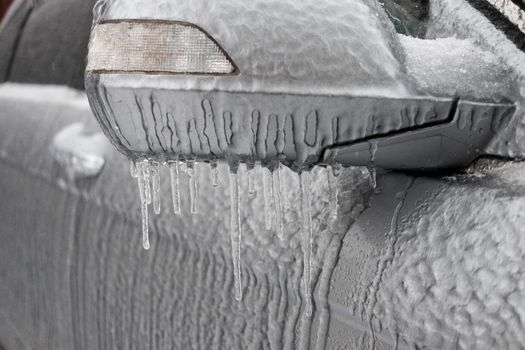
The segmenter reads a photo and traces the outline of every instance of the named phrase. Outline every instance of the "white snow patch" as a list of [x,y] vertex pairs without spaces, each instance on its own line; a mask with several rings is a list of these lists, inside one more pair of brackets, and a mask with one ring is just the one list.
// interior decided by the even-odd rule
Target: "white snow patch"
[[514,75],[509,67],[502,63],[496,55],[474,44],[472,40],[452,38],[445,38],[424,40],[406,36],[399,36],[406,51],[406,60],[407,72],[419,85],[427,93],[444,96],[456,96],[464,98],[482,99],[498,99],[514,94],[515,88]]

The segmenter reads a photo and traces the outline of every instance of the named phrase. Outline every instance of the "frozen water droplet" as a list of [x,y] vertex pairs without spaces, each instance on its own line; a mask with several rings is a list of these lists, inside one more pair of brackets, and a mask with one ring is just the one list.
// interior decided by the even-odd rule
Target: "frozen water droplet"
[[132,178],[137,178],[138,176],[137,166],[136,165],[134,161],[130,161],[130,173]]
[[196,177],[196,173],[195,162],[192,160],[187,163],[187,171],[189,178],[190,200],[190,210],[192,214],[196,214],[197,212],[197,201],[198,189]]
[[218,187],[219,185],[219,174],[218,165],[216,161],[214,161],[210,163],[211,169],[211,173],[212,183],[213,187]]
[[250,195],[251,195],[255,194],[255,176],[256,168],[254,167],[249,167],[248,170],[248,191]]
[[337,179],[334,175],[333,170],[331,166],[327,166],[327,172],[329,192],[329,206],[332,217],[336,217],[337,216],[338,206],[338,188]]
[[181,214],[180,186],[180,180],[179,165],[179,161],[174,162],[170,162],[169,165],[171,181],[172,198],[174,214]]
[[262,169],[263,177],[263,190],[264,194],[265,214],[265,226],[267,230],[271,230],[272,220],[271,216],[272,206],[271,200],[272,196],[271,191],[272,193],[272,181],[268,169],[264,168]]
[[301,199],[302,223],[302,241],[303,259],[304,271],[303,275],[304,287],[304,296],[306,303],[305,311],[307,316],[312,316],[311,276],[311,261],[312,237],[312,225],[311,202],[310,175],[309,171],[302,171],[300,175]]
[[157,215],[159,215],[161,211],[160,194],[160,166],[158,162],[151,162],[152,182],[153,199],[153,203],[154,213]]
[[273,191],[275,210],[276,224],[276,228],[278,235],[280,239],[284,239],[284,231],[283,216],[282,203],[280,175],[280,168],[279,168],[272,172]]
[[234,274],[235,299],[238,301],[242,300],[241,262],[241,247],[242,235],[240,215],[239,179],[236,170],[230,172],[230,208],[231,214],[230,227],[231,243]]
[[150,173],[151,171],[149,162],[147,159],[141,162],[141,170],[144,183],[144,191],[145,197],[147,204],[151,204],[152,200],[150,184]]

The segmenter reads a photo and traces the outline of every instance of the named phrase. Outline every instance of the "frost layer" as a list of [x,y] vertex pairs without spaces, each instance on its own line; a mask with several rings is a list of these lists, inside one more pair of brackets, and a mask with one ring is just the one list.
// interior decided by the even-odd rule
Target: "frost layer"
[[525,337],[523,320],[525,316],[525,271],[523,263],[525,256],[525,238],[522,233],[525,222],[525,199],[523,191],[523,178],[525,171],[524,165],[515,165],[508,169],[478,180],[470,179],[464,184],[449,183],[436,197],[429,198],[402,226],[396,247],[396,258],[390,267],[381,292],[391,329],[399,331],[402,339],[412,344],[423,344],[431,348],[447,348],[454,345],[461,349],[515,349],[524,347]]
[[214,38],[231,57],[241,72],[240,76],[228,77],[210,77],[160,76],[150,77],[137,75],[116,77],[121,84],[123,79],[131,86],[152,86],[183,89],[217,89],[233,91],[316,93],[345,93],[358,91],[362,94],[402,94],[405,89],[398,81],[404,76],[402,68],[402,52],[399,48],[394,29],[380,5],[372,0],[287,1],[199,0],[156,1],[140,0],[100,0],[95,7],[95,22],[112,19],[156,19],[186,21],[200,26]]

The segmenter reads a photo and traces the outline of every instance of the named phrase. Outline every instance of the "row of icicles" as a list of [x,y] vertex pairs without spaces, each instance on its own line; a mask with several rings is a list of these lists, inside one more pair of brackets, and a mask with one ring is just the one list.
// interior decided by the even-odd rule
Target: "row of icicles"
[[[130,163],[131,176],[137,179],[141,203],[142,221],[142,237],[144,249],[150,250],[148,216],[148,205],[153,204],[153,212],[158,215],[161,211],[160,200],[160,162],[145,160]],[[271,173],[259,165],[248,168],[248,189],[251,196],[256,195],[255,184],[255,175],[262,172],[263,191],[265,211],[265,223],[266,229],[272,229],[272,209],[275,214],[275,227],[282,238],[284,233],[282,190],[281,186],[282,178],[282,166],[279,167]],[[304,297],[306,301],[306,313],[309,317],[312,313],[311,276],[312,226],[310,175],[310,171],[301,171],[300,176],[300,187],[302,227],[303,275]],[[240,212],[239,175],[235,169],[229,172],[230,198],[230,231],[234,276],[235,300],[242,301],[241,266],[241,242],[242,232]],[[190,198],[190,210],[192,214],[197,214],[197,186],[196,165],[194,161],[188,161],[184,163],[180,161],[167,162],[170,171],[173,211],[176,215],[181,213],[180,182],[180,173],[184,172],[188,175]],[[337,212],[337,178],[341,168],[327,166],[327,174],[330,197],[330,212],[335,216]],[[216,163],[211,163],[211,180],[214,187],[219,186],[218,168]]]

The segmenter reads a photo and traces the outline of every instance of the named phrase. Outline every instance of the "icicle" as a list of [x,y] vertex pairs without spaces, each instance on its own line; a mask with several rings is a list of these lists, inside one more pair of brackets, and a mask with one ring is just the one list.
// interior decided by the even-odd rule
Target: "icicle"
[[210,164],[211,168],[211,173],[212,183],[213,187],[218,187],[219,185],[219,176],[218,165],[216,161],[212,161]]
[[303,259],[304,271],[303,275],[304,283],[304,295],[306,302],[306,306],[305,311],[307,316],[311,316],[312,312],[311,280],[311,260],[312,238],[312,226],[310,182],[310,173],[306,171],[302,171],[300,176],[301,198],[302,224],[302,239]]
[[338,187],[337,180],[334,174],[333,170],[331,166],[327,166],[327,172],[329,192],[329,206],[332,217],[336,217],[337,216],[338,206]]
[[189,178],[190,200],[190,211],[193,215],[197,213],[197,198],[198,192],[196,176],[195,163],[194,161],[189,161],[187,165],[187,170]]
[[376,189],[377,185],[377,171],[375,167],[368,167],[368,170],[370,178],[370,182],[373,189]]
[[265,214],[265,225],[267,230],[271,230],[272,220],[271,215],[272,205],[271,201],[272,195],[271,196],[272,188],[272,183],[271,178],[269,175],[269,171],[265,168],[262,169],[263,175],[263,190],[264,194]]
[[130,173],[132,178],[137,178],[138,176],[138,172],[137,167],[134,161],[130,161]]
[[[288,211],[288,202],[286,194],[287,193],[286,191],[282,191],[281,194],[281,205],[283,212],[283,219],[286,212],[287,209]],[[282,189],[283,187],[283,166],[281,165],[278,170],[279,184],[279,188]],[[283,195],[284,193],[284,197]]]
[[141,208],[142,214],[142,223],[143,247],[146,251],[150,249],[149,234],[148,215],[148,203],[144,201],[143,200]]
[[174,214],[180,214],[181,212],[180,186],[179,162],[180,161],[175,162],[170,162],[169,165],[171,181],[172,198]]
[[160,170],[159,168],[160,166],[158,162],[152,162],[151,164],[152,182],[152,189],[153,195],[152,193],[153,202],[154,214],[159,215],[161,211],[160,194]]
[[141,170],[145,185],[144,190],[145,197],[148,205],[152,203],[151,189],[150,186],[150,173],[151,169],[150,168],[149,162],[147,159],[142,162],[141,163],[142,168]]
[[284,231],[283,216],[282,203],[281,188],[280,177],[279,173],[280,167],[272,172],[273,191],[274,207],[275,205],[276,228],[279,237],[283,239],[284,237]]
[[240,205],[239,184],[239,180],[237,170],[232,170],[230,173],[230,206],[231,215],[230,226],[231,242],[234,276],[235,299],[238,301],[242,300],[242,291],[241,268],[241,243],[242,235],[240,215]]
[[147,195],[149,187],[149,165],[147,160],[146,160],[139,163],[137,169],[137,175],[140,197],[141,203],[142,225],[142,232],[143,246],[145,250],[150,250],[149,236],[148,213],[148,197]]
[[256,170],[254,166],[249,166],[248,169],[248,191],[250,195],[256,194],[255,193],[255,172]]

